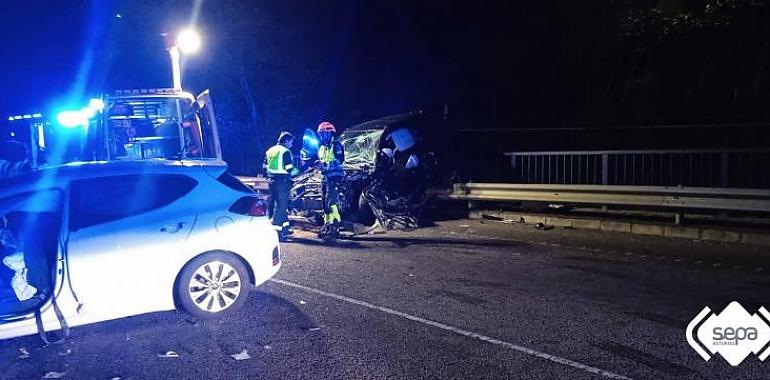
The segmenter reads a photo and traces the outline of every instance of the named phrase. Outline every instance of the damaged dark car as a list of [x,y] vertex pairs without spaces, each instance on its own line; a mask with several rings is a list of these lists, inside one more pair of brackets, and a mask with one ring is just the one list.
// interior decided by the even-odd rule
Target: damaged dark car
[[[420,134],[420,123],[424,119],[421,110],[366,122],[347,128],[338,136],[345,149],[344,171],[345,175],[339,201],[346,229],[359,233],[373,230],[378,227],[386,229],[412,229],[420,226],[422,214],[429,202],[428,188],[439,181],[438,162],[433,152],[428,149]],[[303,148],[301,159],[308,168],[295,179],[290,195],[290,208],[293,215],[304,217],[317,224],[322,223],[322,180],[320,172],[312,167],[317,147],[317,140],[313,132],[308,130],[303,138]]]

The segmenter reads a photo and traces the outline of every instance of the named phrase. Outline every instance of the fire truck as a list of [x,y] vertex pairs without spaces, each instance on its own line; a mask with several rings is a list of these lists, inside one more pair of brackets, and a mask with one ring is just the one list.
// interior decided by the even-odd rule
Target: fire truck
[[[160,88],[115,91],[90,100],[84,107],[59,112],[54,119],[40,114],[9,116],[0,141],[6,151],[24,146],[24,158],[28,167],[33,170],[41,166],[54,165],[77,161],[139,160],[149,159],[200,160],[222,161],[222,154],[213,105],[208,89],[197,96],[178,89]],[[10,157],[0,157],[7,161]]]

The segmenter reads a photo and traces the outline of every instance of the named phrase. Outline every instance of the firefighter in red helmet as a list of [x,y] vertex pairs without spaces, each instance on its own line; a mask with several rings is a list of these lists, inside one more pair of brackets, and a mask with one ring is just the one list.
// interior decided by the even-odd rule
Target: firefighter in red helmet
[[336,128],[332,123],[325,121],[319,124],[318,129],[318,133],[320,140],[320,145],[318,151],[318,163],[321,169],[323,184],[323,195],[324,223],[319,234],[319,238],[326,240],[332,240],[337,238],[342,220],[338,203],[340,192],[340,186],[344,177],[344,171],[342,165],[344,161],[344,150],[343,146],[336,138]]

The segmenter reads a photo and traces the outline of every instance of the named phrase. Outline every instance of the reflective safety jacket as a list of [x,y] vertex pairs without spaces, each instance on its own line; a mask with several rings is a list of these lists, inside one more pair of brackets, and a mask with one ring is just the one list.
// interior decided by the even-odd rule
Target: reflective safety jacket
[[328,177],[343,176],[344,172],[342,165],[344,161],[344,149],[341,143],[336,140],[334,140],[329,143],[321,145],[318,150],[318,157],[321,164],[321,171],[324,176]]
[[296,175],[298,171],[295,167],[291,151],[283,145],[277,144],[266,151],[264,167],[269,177],[288,176]]

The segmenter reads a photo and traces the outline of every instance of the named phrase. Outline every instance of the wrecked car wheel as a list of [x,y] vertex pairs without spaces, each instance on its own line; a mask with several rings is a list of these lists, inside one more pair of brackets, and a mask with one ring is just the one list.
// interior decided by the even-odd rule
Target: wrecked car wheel
[[240,308],[246,300],[250,286],[248,273],[242,262],[232,255],[224,253],[208,253],[195,258],[184,267],[177,282],[175,292],[180,305],[185,311],[199,318],[219,318]]
[[360,223],[364,225],[369,226],[373,225],[376,221],[376,217],[372,209],[363,192],[359,195],[358,203],[358,207],[357,218]]

